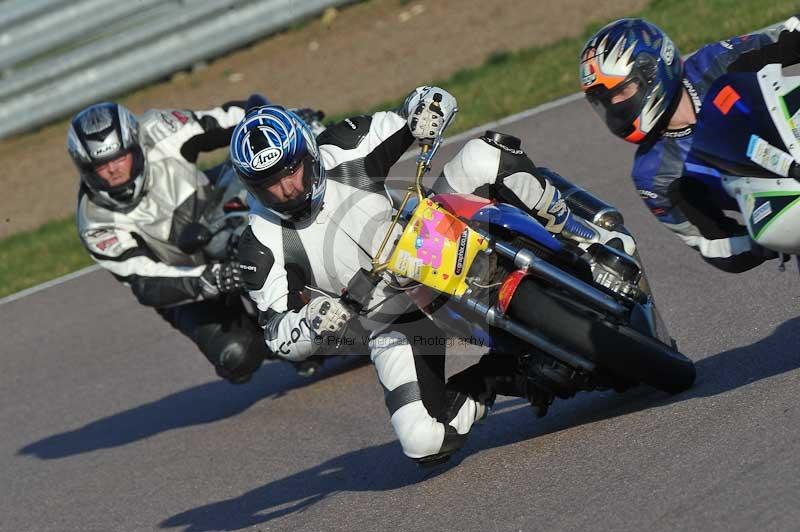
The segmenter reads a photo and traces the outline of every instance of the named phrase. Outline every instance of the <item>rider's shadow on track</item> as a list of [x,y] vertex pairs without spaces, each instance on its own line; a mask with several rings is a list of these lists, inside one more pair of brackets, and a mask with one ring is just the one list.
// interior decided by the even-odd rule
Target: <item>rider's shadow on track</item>
[[800,341],[800,317],[785,322],[769,336],[753,344],[713,355],[697,362],[698,378],[694,388],[682,394],[669,396],[650,388],[639,387],[625,394],[607,393],[582,394],[578,398],[554,405],[554,412],[540,420],[535,419],[530,408],[514,408],[523,404],[522,400],[503,401],[487,420],[487,427],[480,427],[471,434],[466,447],[446,465],[432,470],[419,470],[403,455],[397,441],[350,452],[285,478],[274,481],[236,497],[205,505],[168,518],[159,525],[163,528],[182,527],[184,532],[197,532],[242,529],[301,511],[336,493],[395,490],[446,472],[467,457],[486,449],[501,447],[580,425],[689,399],[713,396],[764,379],[800,368],[797,346]]
[[714,396],[755,382],[791,371],[800,367],[800,315],[785,322],[775,329],[772,334],[750,345],[736,348],[702,359],[696,363],[698,377],[694,387],[687,392],[672,399],[677,401],[690,398]]
[[18,451],[17,455],[31,455],[45,460],[62,458],[103,449],[121,446],[175,429],[214,422],[239,414],[260,400],[280,396],[290,391],[362,366],[364,362],[354,356],[329,362],[319,375],[312,378],[302,378],[288,365],[273,361],[256,373],[250,383],[240,386],[233,386],[222,380],[216,380],[169,395],[157,400],[95,421],[75,430],[53,435],[25,446]]
[[399,443],[394,441],[349,452],[284,478],[269,483],[236,497],[216,502],[180,513],[161,522],[160,528],[182,527],[182,532],[208,532],[240,530],[302,511],[337,493],[385,491],[398,489],[415,484],[446,472],[476,450],[509,444],[517,440],[532,437],[527,433],[519,439],[517,428],[532,417],[527,408],[514,408],[522,405],[522,400],[509,400],[497,405],[499,412],[493,412],[489,419],[493,425],[502,425],[500,431],[492,430],[492,437],[480,436],[480,429],[470,436],[469,446],[446,465],[430,469],[421,469],[403,455]]

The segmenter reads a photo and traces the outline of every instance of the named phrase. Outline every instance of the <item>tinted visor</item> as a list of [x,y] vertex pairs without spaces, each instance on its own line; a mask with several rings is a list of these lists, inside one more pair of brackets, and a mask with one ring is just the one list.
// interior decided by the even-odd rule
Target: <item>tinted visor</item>
[[[647,89],[647,85],[638,75],[633,75],[612,89],[608,89],[604,86],[600,85],[593,87],[586,92],[586,96],[593,109],[606,123],[611,132],[624,138],[634,131],[634,122],[641,112]],[[627,91],[631,91],[635,89],[627,98],[623,99]]]

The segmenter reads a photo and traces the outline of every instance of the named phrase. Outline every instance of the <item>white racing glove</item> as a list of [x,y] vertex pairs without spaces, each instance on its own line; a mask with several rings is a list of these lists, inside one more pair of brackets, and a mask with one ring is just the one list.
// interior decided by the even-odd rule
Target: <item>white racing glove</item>
[[457,110],[457,103],[455,97],[441,87],[418,87],[406,100],[405,104],[408,126],[413,136],[419,140],[431,140],[442,134],[446,126],[450,121],[453,115]]
[[783,23],[784,29],[788,31],[800,31],[800,19],[797,15],[793,16]]
[[342,303],[340,299],[327,296],[323,296],[312,299],[306,306],[306,319],[311,329],[318,335],[331,335],[338,336],[343,332],[352,316],[351,311]]

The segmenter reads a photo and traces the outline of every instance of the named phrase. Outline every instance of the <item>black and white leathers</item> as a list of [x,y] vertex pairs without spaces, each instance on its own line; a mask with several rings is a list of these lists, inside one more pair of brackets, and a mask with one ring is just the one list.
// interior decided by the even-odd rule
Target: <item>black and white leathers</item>
[[[261,311],[266,343],[274,353],[293,360],[305,359],[316,351],[318,341],[307,322],[305,303],[296,290],[306,288],[336,296],[359,268],[369,268],[391,218],[392,206],[383,191],[383,182],[390,168],[414,141],[403,115],[393,112],[381,112],[369,117],[353,118],[329,128],[318,140],[321,159],[328,175],[323,207],[316,218],[297,227],[282,223],[265,209],[254,206],[249,226],[240,243],[240,262],[250,295]],[[425,370],[419,366],[426,350],[398,328],[375,319],[368,319],[364,326],[371,332],[370,351],[379,379],[385,390],[392,424],[406,455],[412,458],[424,458],[455,449],[484,411],[484,406],[468,397],[462,397],[448,413],[447,419],[438,418],[426,409],[420,384]],[[521,152],[509,155],[515,160],[513,171],[501,176],[509,159],[500,156],[501,149],[482,140],[473,140],[447,166],[445,181],[440,180],[441,186],[464,192],[484,191],[497,188],[513,193],[517,200],[534,211],[542,209],[556,231],[563,223],[561,210],[546,213],[554,200],[545,196],[552,188],[545,179],[526,171],[533,166]],[[385,279],[375,291],[375,296],[368,307],[384,314],[398,315],[410,302]]]
[[[313,354],[318,347],[305,319],[305,312],[291,301],[290,293],[294,292],[291,272],[298,266],[303,275],[302,284],[330,295],[338,296],[351,278],[360,268],[368,269],[391,220],[392,206],[384,192],[383,183],[390,168],[414,141],[406,125],[406,119],[396,112],[381,112],[374,115],[351,118],[329,128],[317,139],[321,158],[327,177],[323,206],[315,218],[300,225],[283,222],[250,198],[251,212],[249,229],[243,234],[240,244],[240,259],[243,275],[251,296],[265,316],[265,336],[268,346],[279,355],[292,360],[301,360]],[[399,304],[402,308],[409,304],[383,282],[378,287],[370,307],[378,305],[381,313],[394,312],[387,307]]]
[[137,298],[144,304],[158,307],[169,306],[202,299],[199,278],[205,266],[202,257],[186,255],[177,248],[176,242],[182,228],[201,214],[212,193],[212,186],[205,174],[194,166],[199,153],[227,145],[233,128],[244,115],[244,103],[232,102],[207,111],[153,110],[147,112],[140,118],[140,141],[146,160],[145,192],[140,200],[130,208],[118,210],[94,197],[84,189],[80,192],[77,217],[80,240],[98,264],[132,287]]
[[498,142],[487,132],[486,136],[468,141],[453,159],[444,165],[442,174],[432,188],[437,192],[473,193],[477,195],[517,206],[534,216],[552,233],[558,233],[562,231],[569,217],[569,209],[561,198],[559,192],[539,171],[533,162],[522,150],[510,147]]

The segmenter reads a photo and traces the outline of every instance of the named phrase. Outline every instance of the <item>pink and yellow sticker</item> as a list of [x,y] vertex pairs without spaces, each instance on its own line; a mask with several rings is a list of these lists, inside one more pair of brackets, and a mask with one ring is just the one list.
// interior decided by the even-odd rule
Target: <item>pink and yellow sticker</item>
[[477,254],[487,248],[488,244],[484,238],[435,202],[426,199],[417,207],[402,234],[389,260],[388,269],[396,275],[413,279],[440,292],[456,295],[462,295],[468,287],[465,279]]

